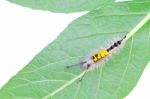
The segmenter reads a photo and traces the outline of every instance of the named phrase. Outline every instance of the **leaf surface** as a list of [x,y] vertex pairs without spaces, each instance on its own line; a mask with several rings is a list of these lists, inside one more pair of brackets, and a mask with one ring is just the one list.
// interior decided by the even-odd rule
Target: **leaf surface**
[[86,11],[93,10],[96,8],[104,7],[105,6],[113,2],[113,0],[7,0],[13,3],[15,3],[23,6],[28,7],[33,9],[46,10],[54,12],[61,12],[65,13],[74,12]]
[[144,6],[150,3],[150,2],[144,3],[143,1],[142,10],[141,7],[135,9],[134,7],[140,3],[127,4],[129,3],[116,4],[106,7],[102,9],[98,9],[87,14],[77,19],[71,23],[69,25],[60,35],[55,41],[50,44],[45,48],[37,55],[34,58],[30,63],[8,82],[0,91],[0,99],[69,99],[117,99],[121,99],[127,95],[133,89],[140,77],[145,67],[150,59],[149,55],[150,49],[150,22],[146,23],[136,34],[125,43],[124,47],[120,49],[117,53],[112,55],[112,58],[109,59],[102,68],[91,71],[86,74],[82,81],[83,82],[78,82],[78,78],[80,78],[83,74],[82,70],[77,67],[66,69],[65,66],[76,63],[80,62],[94,50],[105,46],[107,41],[111,41],[118,36],[123,37],[130,31],[145,17],[150,10],[150,6]]

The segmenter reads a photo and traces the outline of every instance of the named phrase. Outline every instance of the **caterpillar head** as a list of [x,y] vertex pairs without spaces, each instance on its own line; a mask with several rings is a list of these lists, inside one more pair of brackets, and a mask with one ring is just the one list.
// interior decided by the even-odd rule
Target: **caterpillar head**
[[83,62],[81,67],[84,69],[89,69],[90,68],[93,63],[94,65],[94,61],[92,59],[88,59],[84,61]]

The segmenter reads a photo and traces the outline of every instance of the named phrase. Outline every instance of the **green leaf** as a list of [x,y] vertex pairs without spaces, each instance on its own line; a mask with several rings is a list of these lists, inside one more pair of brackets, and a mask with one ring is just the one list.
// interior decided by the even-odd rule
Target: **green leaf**
[[105,46],[106,42],[109,41],[111,42],[113,38],[119,36],[123,37],[130,31],[143,19],[144,19],[148,12],[150,12],[150,6],[144,6],[150,3],[150,2],[144,3],[143,1],[142,9],[139,7],[134,8],[138,3],[129,4],[129,3],[116,4],[97,10],[91,12],[79,18],[74,21],[62,32],[58,38],[44,49],[37,55],[34,58],[30,63],[8,82],[0,91],[0,99],[69,99],[117,99],[121,99],[129,94],[129,92],[133,89],[140,77],[146,65],[150,59],[149,55],[150,49],[150,22],[147,22],[145,25],[138,29],[139,31],[135,33],[133,37],[129,38],[128,40],[120,50],[110,58],[102,68],[91,71],[86,74],[81,83],[77,80],[85,73],[77,66],[69,69],[65,68],[65,66],[80,62],[93,51],[101,47]]
[[24,6],[29,7],[33,9],[46,10],[54,12],[64,12],[62,13],[66,12],[64,13],[75,12],[85,11],[94,10],[96,8],[104,7],[105,6],[113,2],[113,0],[7,0],[9,1],[13,3],[14,3]]

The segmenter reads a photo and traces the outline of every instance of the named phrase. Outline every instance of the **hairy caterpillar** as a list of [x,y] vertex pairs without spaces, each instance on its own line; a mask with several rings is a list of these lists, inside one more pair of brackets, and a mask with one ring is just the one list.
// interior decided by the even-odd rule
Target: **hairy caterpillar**
[[121,43],[122,45],[122,41],[127,37],[125,35],[123,38],[115,42],[110,46],[107,48],[103,48],[105,49],[100,50],[97,52],[88,57],[84,60],[81,62],[80,63],[68,66],[66,67],[68,68],[72,66],[79,65],[81,66],[81,68],[88,70],[92,68],[93,68],[97,67],[95,65],[99,63],[103,62],[103,61],[108,55],[113,54],[110,52],[117,48],[120,47]]

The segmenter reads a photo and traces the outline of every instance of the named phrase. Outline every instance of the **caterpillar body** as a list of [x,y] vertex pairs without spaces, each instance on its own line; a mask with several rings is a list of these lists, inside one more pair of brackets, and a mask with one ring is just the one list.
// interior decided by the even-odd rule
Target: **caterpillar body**
[[112,51],[116,48],[121,47],[119,46],[123,43],[122,42],[126,37],[125,35],[123,38],[113,43],[112,45],[105,49],[100,50],[97,52],[88,57],[84,60],[81,62],[80,63],[69,66],[66,67],[68,68],[72,66],[78,65],[82,66],[80,67],[87,70],[94,68],[95,68],[95,64],[101,63],[103,61],[101,60],[107,59],[105,58],[111,54],[111,50]]

